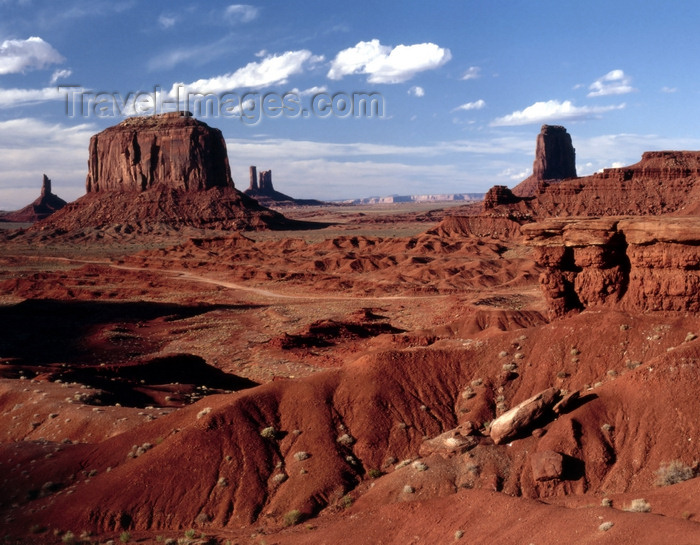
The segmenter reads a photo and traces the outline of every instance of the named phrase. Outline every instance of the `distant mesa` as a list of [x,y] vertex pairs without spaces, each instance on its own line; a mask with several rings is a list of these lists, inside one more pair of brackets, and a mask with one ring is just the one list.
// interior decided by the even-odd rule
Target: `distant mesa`
[[177,230],[183,227],[252,230],[283,227],[290,228],[295,224],[277,212],[272,211],[235,189],[231,175],[225,141],[221,132],[196,119],[188,112],[173,112],[154,116],[129,118],[93,136],[90,141],[86,187],[87,194],[41,223],[40,228],[71,232],[88,228],[104,229],[110,226],[119,233],[153,232],[155,225]]
[[575,150],[573,146],[571,137],[565,127],[545,124],[538,135],[536,141],[535,159],[533,165],[533,174],[518,185],[513,190],[513,194],[520,197],[529,197],[535,195],[541,182],[545,181],[554,182],[577,177],[575,162]]
[[256,166],[249,166],[249,186],[245,193],[246,195],[255,199],[263,206],[317,206],[325,204],[324,202],[312,199],[297,199],[282,193],[275,190],[272,181],[272,170],[267,170],[258,172]]
[[46,218],[55,212],[63,208],[67,203],[63,199],[52,193],[51,181],[45,173],[43,177],[41,193],[39,197],[30,204],[20,210],[6,213],[0,215],[0,221],[5,222],[32,223]]

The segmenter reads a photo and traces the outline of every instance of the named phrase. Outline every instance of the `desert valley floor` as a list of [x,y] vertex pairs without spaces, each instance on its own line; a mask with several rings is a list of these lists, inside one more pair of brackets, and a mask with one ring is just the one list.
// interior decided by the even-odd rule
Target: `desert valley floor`
[[[700,479],[694,478],[700,458],[700,399],[697,395],[700,319],[695,311],[661,310],[643,312],[607,305],[553,315],[539,279],[546,269],[522,237],[477,237],[448,218],[455,206],[412,204],[400,205],[285,209],[286,218],[320,222],[316,229],[250,231],[170,229],[148,235],[123,225],[72,238],[34,230],[31,236],[4,237],[0,254],[0,518],[4,543],[140,543],[323,544],[496,543],[503,544],[700,544]],[[497,437],[491,425],[497,418],[527,400],[538,405],[523,426]]]

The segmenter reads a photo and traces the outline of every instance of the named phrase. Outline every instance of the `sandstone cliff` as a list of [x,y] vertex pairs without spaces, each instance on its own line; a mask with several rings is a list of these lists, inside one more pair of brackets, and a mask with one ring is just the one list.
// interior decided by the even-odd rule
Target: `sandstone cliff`
[[130,118],[93,136],[90,141],[86,189],[88,193],[104,191],[143,191],[157,187],[165,187],[183,191],[199,191],[217,187],[233,187],[225,144],[221,131],[195,119],[188,112],[174,112],[155,116]]
[[526,197],[536,195],[539,183],[545,180],[554,180],[558,181],[571,178],[576,178],[575,152],[570,135],[563,126],[543,125],[536,139],[536,148],[533,166],[533,174],[514,188],[513,193],[517,196]]
[[605,307],[642,311],[652,310],[700,312],[700,219],[693,217],[662,217],[658,218],[631,218],[551,219],[521,227],[526,242],[535,247],[535,261],[545,269],[540,278],[552,315],[559,316],[572,310]]

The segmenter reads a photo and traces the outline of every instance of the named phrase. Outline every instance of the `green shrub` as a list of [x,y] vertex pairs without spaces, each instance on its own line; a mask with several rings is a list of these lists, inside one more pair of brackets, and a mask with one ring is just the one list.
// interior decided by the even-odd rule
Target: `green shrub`
[[130,533],[126,531],[125,531],[120,534],[120,541],[123,543],[127,543],[130,541],[131,537]]
[[295,509],[290,511],[284,515],[284,520],[285,526],[293,526],[298,524],[302,519],[302,514],[299,510]]

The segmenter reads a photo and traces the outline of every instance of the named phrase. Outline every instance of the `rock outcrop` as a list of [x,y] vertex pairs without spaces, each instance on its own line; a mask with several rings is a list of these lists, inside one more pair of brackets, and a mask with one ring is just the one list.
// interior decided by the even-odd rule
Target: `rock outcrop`
[[282,193],[275,190],[272,181],[272,170],[267,170],[257,173],[257,166],[250,166],[249,172],[250,180],[249,186],[245,193],[248,196],[253,198],[262,205],[267,206],[292,206],[297,205],[316,206],[325,204],[321,201],[310,199],[297,199]]
[[66,205],[66,201],[52,193],[51,180],[44,174],[43,176],[42,187],[40,195],[35,201],[18,211],[10,212],[0,215],[0,221],[7,222],[35,222],[46,218]]
[[187,112],[173,112],[149,117],[132,117],[93,136],[90,141],[86,189],[88,193],[106,191],[143,191],[155,188],[168,188],[180,191],[201,191],[217,187],[225,188],[234,186],[231,176],[224,138],[220,130],[211,127],[193,117]]
[[545,269],[539,278],[553,316],[560,316],[574,310],[603,307],[642,311],[656,310],[700,312],[700,219],[696,217],[551,219],[521,227],[526,241],[535,248],[535,260]]
[[522,199],[514,194],[507,186],[501,185],[497,185],[490,188],[484,196],[483,205],[484,212],[490,210],[502,205],[507,205],[514,204],[521,201]]
[[36,226],[40,230],[56,230],[60,233],[83,234],[100,237],[95,231],[109,230],[111,235],[121,236],[139,232],[155,233],[180,229],[184,227],[245,230],[283,227],[289,228],[299,225],[266,208],[235,189],[231,176],[225,142],[221,132],[195,119],[185,111],[153,116],[130,118],[93,136],[90,142],[87,181],[87,194]]
[[559,389],[555,388],[549,388],[523,401],[494,420],[491,424],[489,433],[491,438],[495,444],[500,444],[506,442],[515,438],[530,430],[533,424],[550,410],[561,397]]
[[575,152],[571,137],[564,126],[543,125],[536,141],[535,159],[533,165],[533,174],[514,188],[513,193],[518,196],[523,197],[536,195],[539,183],[546,180],[557,181],[576,177]]

